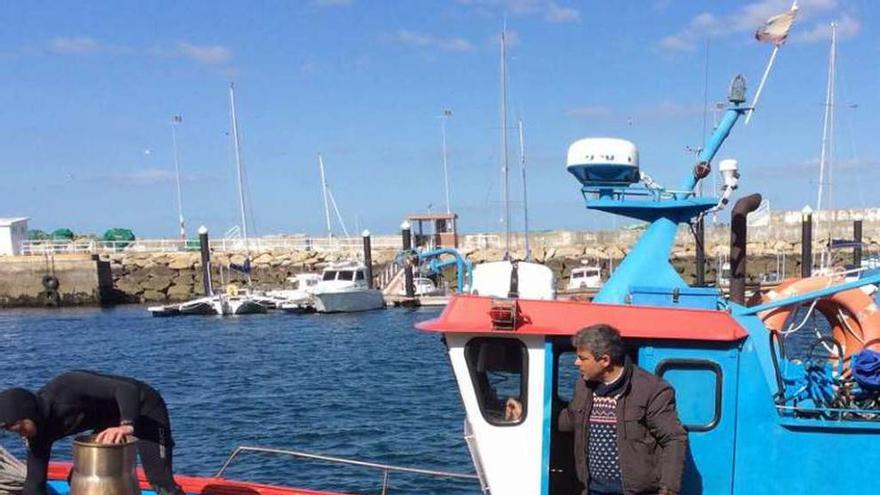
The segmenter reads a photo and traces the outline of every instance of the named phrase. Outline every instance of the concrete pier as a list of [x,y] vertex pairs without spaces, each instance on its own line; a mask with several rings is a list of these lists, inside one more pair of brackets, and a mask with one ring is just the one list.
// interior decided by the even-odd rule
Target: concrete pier
[[99,260],[95,255],[68,255],[36,256],[0,256],[0,307],[29,306],[35,307],[50,306],[66,306],[111,304],[115,301],[110,262]]

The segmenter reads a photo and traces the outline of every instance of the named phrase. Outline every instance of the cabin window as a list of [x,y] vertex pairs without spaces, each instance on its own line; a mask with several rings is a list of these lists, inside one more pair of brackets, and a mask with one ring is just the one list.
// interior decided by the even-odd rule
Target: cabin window
[[336,276],[337,272],[333,271],[326,271],[323,273],[322,280],[325,281],[332,281],[336,279]]
[[516,339],[486,338],[477,338],[468,342],[465,348],[465,355],[481,412],[485,420],[493,425],[504,426],[519,424],[525,419],[527,412],[527,350],[523,343]]
[[655,374],[668,382],[676,391],[677,410],[681,421],[687,431],[704,432],[714,429],[720,421],[721,417],[722,383],[722,370],[716,362],[703,359],[664,359],[658,363],[655,369]]
[[558,399],[565,403],[570,402],[573,396],[575,384],[580,377],[580,373],[578,368],[573,364],[576,358],[576,354],[573,350],[563,352],[558,354],[557,369],[557,395]]
[[361,280],[365,280],[365,275],[363,271],[357,271],[356,274],[356,280],[361,281]]
[[571,276],[571,278],[575,279],[579,278],[583,278],[585,274],[582,272],[573,272]]
[[350,281],[353,280],[354,276],[354,272],[350,271],[340,271],[338,276],[338,280]]

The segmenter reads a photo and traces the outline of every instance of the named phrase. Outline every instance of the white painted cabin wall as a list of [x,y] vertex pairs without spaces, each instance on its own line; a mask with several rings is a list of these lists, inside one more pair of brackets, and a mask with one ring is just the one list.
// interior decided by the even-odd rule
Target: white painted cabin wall
[[[470,339],[487,335],[462,335],[446,334],[450,358],[464,406],[467,418],[471,425],[481,459],[482,466],[492,495],[528,495],[541,493],[543,424],[544,416],[544,373],[545,361],[544,340],[542,336],[516,336],[526,345],[528,354],[528,386],[527,390],[528,406],[525,420],[517,426],[496,426],[487,422],[481,413],[464,354],[464,346]],[[515,337],[512,335],[497,335],[497,337]]]
[[19,219],[17,220],[8,220],[0,223],[0,255],[16,255],[20,254],[21,242],[27,239],[27,219]]

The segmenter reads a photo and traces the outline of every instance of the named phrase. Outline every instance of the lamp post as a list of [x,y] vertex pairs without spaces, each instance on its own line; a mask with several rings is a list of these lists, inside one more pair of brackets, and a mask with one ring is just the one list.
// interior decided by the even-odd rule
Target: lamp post
[[180,175],[176,136],[176,126],[182,122],[182,118],[179,114],[172,117],[171,126],[174,166],[175,166],[177,202],[179,223],[179,236],[185,247],[186,237],[185,223],[182,211],[182,201]]
[[449,189],[448,166],[447,148],[446,139],[446,122],[452,115],[452,111],[448,109],[444,109],[442,115],[438,117],[441,121],[442,149],[442,154],[444,175],[446,210],[447,214],[451,213]]

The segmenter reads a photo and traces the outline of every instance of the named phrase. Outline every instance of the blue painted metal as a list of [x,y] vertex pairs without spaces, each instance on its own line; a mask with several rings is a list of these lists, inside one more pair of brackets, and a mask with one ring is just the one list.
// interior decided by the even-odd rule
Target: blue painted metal
[[[732,106],[727,109],[724,116],[715,131],[704,146],[699,157],[700,162],[709,163],[716,154],[727,137],[740,116],[749,109],[737,106]],[[699,180],[691,173],[683,182],[682,189],[685,191],[692,191]]]
[[834,285],[827,288],[818,290],[756,306],[748,307],[736,306],[733,311],[735,315],[753,315],[771,309],[797,304],[832,295],[843,291],[868,285],[875,285],[880,284],[880,273],[848,282]]
[[688,286],[669,262],[669,252],[674,242],[678,224],[675,220],[664,217],[655,220],[647,229],[638,242],[615,270],[594,299],[595,302],[624,304],[633,285],[651,285],[671,288],[684,288]]
[[[714,199],[694,197],[693,190],[700,178],[690,173],[678,191],[632,187],[582,187],[588,208],[651,222],[643,235],[593,301],[605,303],[716,308],[729,311],[750,335],[740,343],[671,343],[658,338],[629,342],[637,348],[639,365],[653,372],[672,361],[697,363],[694,368],[681,368],[664,374],[675,388],[679,413],[684,423],[695,423],[689,433],[689,454],[682,493],[705,494],[772,494],[834,490],[842,493],[871,491],[876,484],[867,453],[875,451],[880,439],[880,411],[838,406],[828,398],[836,392],[841,379],[832,370],[832,365],[821,360],[799,363],[777,356],[779,371],[775,368],[769,332],[757,315],[761,311],[802,303],[869,284],[880,285],[880,273],[865,274],[858,280],[749,308],[725,300],[717,291],[689,288],[667,260],[679,226],[712,207]],[[701,162],[711,162],[746,107],[732,106],[698,157]],[[705,424],[714,415],[716,384],[720,393],[719,420],[708,429]],[[782,380],[781,396],[777,380]]]
[[[440,274],[445,267],[456,265],[457,288],[459,292],[468,292],[472,279],[473,264],[461,255],[456,249],[450,248],[437,248],[431,250],[419,252],[418,251],[402,252],[397,255],[398,257],[411,255],[415,255],[420,263],[424,261],[429,261],[429,270],[433,273]],[[452,259],[439,259],[444,255],[452,256]]]
[[[692,218],[712,208],[716,201],[712,198],[693,197],[693,190],[699,179],[692,171],[683,183],[682,191],[674,192],[667,191],[672,197],[665,197],[661,191],[651,200],[625,200],[625,190],[604,189],[597,199],[585,201],[587,208],[599,210],[650,222],[651,224],[636,245],[600,290],[594,301],[604,303],[625,303],[634,285],[650,285],[667,287],[671,289],[688,287],[668,261],[679,223],[689,223]],[[745,109],[738,106],[732,106],[727,111],[722,121],[707,141],[700,155],[700,160],[709,163],[729,135],[733,126]]]
[[552,407],[554,375],[553,370],[555,361],[555,357],[552,341],[548,340],[545,342],[544,357],[545,362],[544,371],[544,384],[542,437],[541,480],[541,486],[540,491],[541,495],[549,495],[550,485],[550,452],[551,429]]
[[633,286],[631,290],[631,303],[635,305],[684,307],[706,309],[718,309],[721,293],[717,288],[703,287],[689,287],[670,289],[663,287],[649,287]]
[[[741,361],[737,344],[721,345],[696,344],[685,347],[674,347],[660,341],[647,343],[638,349],[638,361],[640,366],[651,372],[657,372],[664,363],[693,362],[695,368],[673,367],[662,376],[674,387],[679,416],[685,426],[703,426],[709,424],[713,418],[716,405],[720,409],[720,420],[708,431],[690,431],[688,436],[689,446],[681,494],[730,494],[734,481],[734,439],[738,427],[737,410],[738,383],[737,378]],[[720,402],[716,404],[715,386],[720,387],[721,395]],[[715,373],[710,369],[716,365],[720,371],[720,377],[716,378]]]

